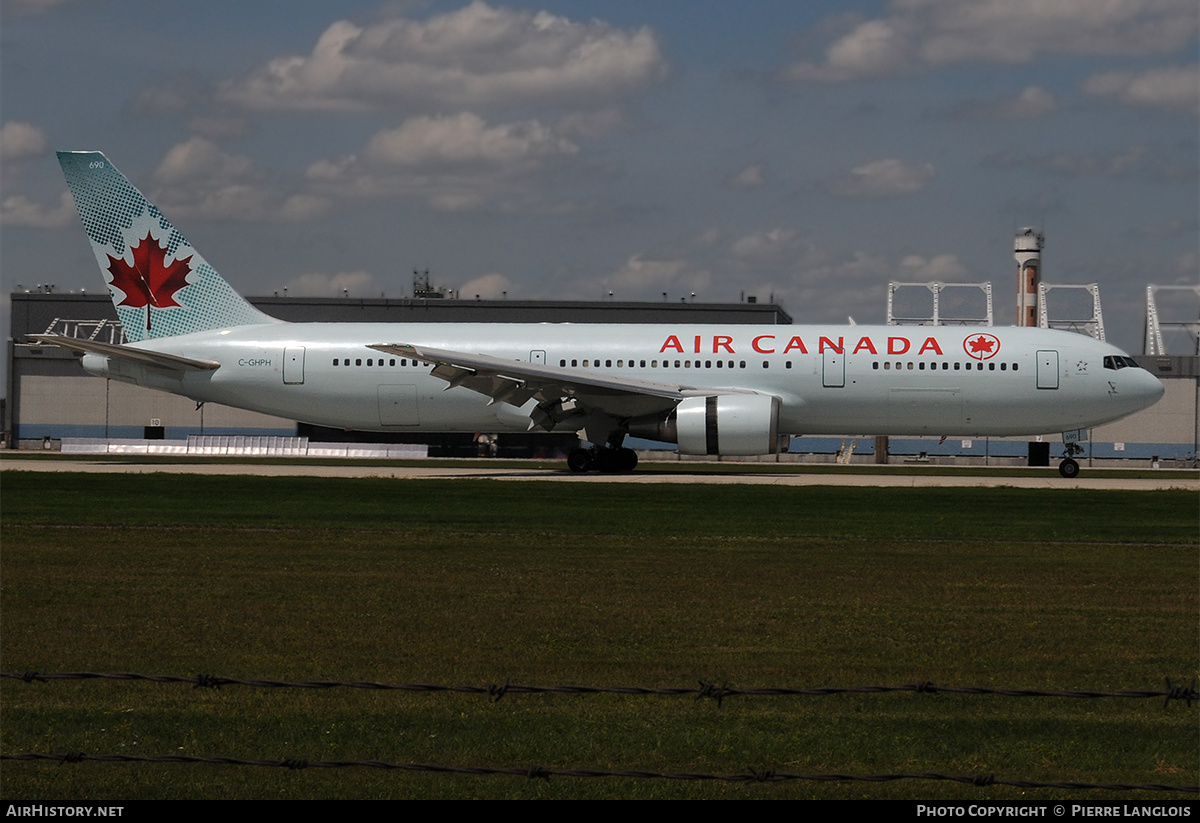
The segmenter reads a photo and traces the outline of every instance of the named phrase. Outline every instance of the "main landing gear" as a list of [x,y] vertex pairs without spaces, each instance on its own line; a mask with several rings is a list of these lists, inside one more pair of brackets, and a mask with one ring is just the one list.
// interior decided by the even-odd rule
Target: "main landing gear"
[[1076,443],[1068,443],[1065,448],[1066,454],[1060,463],[1058,469],[1061,476],[1067,479],[1073,479],[1077,477],[1080,471],[1079,463],[1074,459],[1074,455],[1082,454],[1083,448]]
[[568,468],[574,473],[584,473],[593,469],[603,473],[621,473],[633,471],[638,461],[637,455],[634,450],[626,448],[575,448],[568,455],[567,460]]

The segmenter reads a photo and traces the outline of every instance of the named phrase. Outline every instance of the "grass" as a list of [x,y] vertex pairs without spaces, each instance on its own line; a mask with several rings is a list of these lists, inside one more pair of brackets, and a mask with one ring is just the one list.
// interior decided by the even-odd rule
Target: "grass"
[[[522,483],[141,475],[104,476],[5,471],[3,475],[3,627],[0,650],[4,670],[80,670],[404,682],[693,686],[700,680],[744,687],[891,684],[910,682],[1059,689],[1152,689],[1197,676],[1197,506],[1193,493],[996,489],[926,489]],[[163,754],[678,771],[902,772],[991,773],[1013,779],[1198,784],[1196,707],[1137,701],[902,695],[732,699],[722,705],[685,698],[510,696],[492,704],[482,697],[346,691],[273,691],[99,682],[28,685],[4,680],[0,750]],[[165,797],[894,797],[1014,800],[1073,796],[1069,792],[929,783],[741,785],[652,781],[435,776],[349,770],[295,773],[240,767],[84,763],[65,767],[7,762],[0,777],[0,792],[9,800]]]

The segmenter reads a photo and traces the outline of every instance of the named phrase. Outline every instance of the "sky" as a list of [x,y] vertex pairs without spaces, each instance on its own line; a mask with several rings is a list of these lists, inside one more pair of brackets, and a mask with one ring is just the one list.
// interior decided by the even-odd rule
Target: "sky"
[[1017,285],[1012,236],[1027,225],[1045,232],[1043,280],[1063,284],[1099,284],[1108,339],[1129,352],[1141,352],[1146,286],[1200,283],[1198,208],[1199,7],[1194,0],[993,0],[556,2],[380,2],[293,0],[0,0],[0,306],[7,335],[10,291],[52,282],[56,291],[100,291],[102,282],[53,154],[54,150],[102,150],[236,288],[248,295],[411,296],[413,269],[429,270],[431,283],[485,298],[737,301],[746,296],[779,302],[797,323],[884,322],[889,281],[993,282],[996,323],[1014,323]]

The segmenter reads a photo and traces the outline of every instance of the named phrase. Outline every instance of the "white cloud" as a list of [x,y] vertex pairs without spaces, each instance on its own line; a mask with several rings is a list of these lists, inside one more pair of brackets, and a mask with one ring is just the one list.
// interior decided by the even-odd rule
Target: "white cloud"
[[686,259],[654,258],[638,254],[630,257],[619,269],[603,279],[604,287],[613,291],[616,299],[622,300],[650,298],[663,291],[667,291],[671,301],[681,296],[697,293],[702,297],[712,284],[711,274],[708,270],[695,267]]
[[1130,173],[1140,167],[1149,153],[1145,145],[1135,145],[1114,154],[1100,155],[1077,152],[1060,152],[1038,155],[1025,154],[1009,151],[988,156],[982,161],[984,166],[1028,171],[1043,174],[1071,177],[1086,175],[1118,176]]
[[279,217],[285,222],[297,222],[309,220],[326,214],[333,206],[326,198],[310,194],[298,194],[286,198],[279,209]]
[[351,297],[374,297],[378,291],[373,274],[366,271],[356,270],[339,272],[331,274],[319,273],[309,273],[289,280],[280,290],[286,289],[288,296],[341,296],[344,292]]
[[26,160],[44,153],[47,149],[47,138],[42,130],[28,123],[16,121],[8,121],[0,129],[0,160],[6,163],[16,161]]
[[[26,122],[8,121],[0,129],[0,175],[4,179],[5,188],[11,191],[16,181],[22,178],[27,168],[26,163],[48,152],[48,143],[45,133],[39,128]],[[0,224],[9,227],[44,228],[55,228],[69,225],[76,212],[72,198],[64,190],[55,205],[47,206],[37,202],[22,194],[12,194],[0,201]]]
[[219,98],[248,108],[347,111],[399,106],[470,108],[538,103],[568,103],[575,107],[588,107],[621,98],[663,77],[667,66],[650,28],[622,32],[597,19],[581,24],[548,13],[492,7],[475,1],[464,8],[421,21],[397,17],[362,27],[346,21],[335,22],[322,34],[309,55],[278,58],[219,89]]
[[195,137],[171,147],[151,176],[154,186],[152,199],[171,216],[198,216],[211,219],[235,219],[258,220],[267,218],[269,210],[262,174],[256,170],[249,158],[225,153],[215,144],[205,138]]
[[1086,80],[1082,88],[1087,95],[1112,98],[1131,106],[1200,113],[1200,63],[1187,66],[1151,70],[1143,72],[1115,71],[1094,75]]
[[967,274],[967,269],[954,254],[942,254],[926,257],[921,255],[911,254],[902,258],[899,267],[899,275],[906,280],[951,282],[960,281]]
[[1052,113],[1058,109],[1057,100],[1053,94],[1040,86],[1030,85],[1014,96],[1006,96],[989,99],[971,100],[960,103],[947,110],[946,115],[952,117],[976,118],[1006,120],[1021,120],[1030,119]]
[[778,228],[749,234],[736,239],[729,247],[729,254],[735,259],[748,263],[777,265],[784,261],[793,259],[804,252],[803,244],[795,230]]
[[472,112],[450,116],[418,117],[374,135],[361,153],[313,162],[305,175],[320,192],[333,197],[401,195],[419,197],[440,210],[467,210],[488,207],[523,209],[543,207],[534,182],[540,176],[580,150],[576,145],[535,120],[491,126]]
[[48,228],[58,228],[70,225],[76,212],[72,198],[65,191],[60,197],[58,204],[48,208],[32,201],[22,195],[15,195],[5,198],[0,205],[0,224],[11,227]]
[[924,188],[936,174],[933,164],[911,164],[896,158],[884,158],[855,167],[829,184],[830,191],[836,195],[850,197],[880,197],[901,195],[914,193]]
[[1179,255],[1171,261],[1168,271],[1174,282],[1181,285],[1195,285],[1197,280],[1197,273],[1200,269],[1200,256],[1193,250]]
[[953,253],[937,252],[896,257],[864,249],[846,250],[824,247],[794,228],[776,227],[701,243],[689,239],[674,247],[635,254],[608,277],[581,279],[566,290],[570,297],[594,300],[611,290],[617,300],[637,299],[658,301],[664,291],[671,303],[696,292],[698,301],[736,299],[739,293],[782,304],[799,322],[844,322],[848,314],[864,322],[882,321],[888,280],[960,282],[970,276],[966,266]]
[[565,115],[556,124],[555,129],[560,135],[583,138],[594,137],[615,131],[628,126],[628,119],[621,109],[612,107],[601,109],[576,112]]
[[31,17],[45,13],[75,0],[5,0],[3,7],[4,15],[21,16]]
[[463,283],[457,290],[460,297],[464,299],[473,299],[477,296],[482,299],[489,300],[499,299],[504,296],[506,292],[512,290],[513,284],[507,277],[498,273],[489,273]]
[[398,128],[379,132],[369,142],[364,153],[367,159],[390,165],[407,166],[519,165],[545,157],[575,154],[579,148],[569,141],[558,137],[549,129],[536,120],[488,127],[481,117],[471,113],[462,113],[451,117],[418,117],[407,121]]
[[1028,86],[1014,99],[1003,101],[998,101],[992,112],[1001,119],[1027,119],[1050,113],[1056,110],[1057,102],[1053,94],[1040,86]]
[[171,147],[153,174],[156,183],[171,186],[212,184],[215,180],[218,184],[258,177],[249,158],[236,156],[225,153],[207,139],[196,137]]
[[745,168],[730,179],[730,184],[735,187],[740,188],[753,188],[762,186],[765,182],[764,170],[762,166],[758,164],[754,164]]
[[277,221],[287,222],[309,219],[324,212],[329,204],[316,195],[297,195],[285,198],[274,191],[263,174],[248,157],[227,153],[211,141],[201,137],[194,137],[170,148],[152,175],[151,199],[174,219],[192,217],[216,220]]
[[827,46],[822,60],[797,62],[783,71],[786,78],[801,81],[838,82],[877,77],[965,62],[1028,63],[1040,54],[1139,55],[1171,53],[1187,46],[1196,37],[1198,18],[1193,0],[946,0],[892,0],[885,16],[859,22]]
[[1144,224],[1137,227],[1137,233],[1145,237],[1160,238],[1166,238],[1180,235],[1189,230],[1195,224],[1178,219],[1171,219],[1164,222]]

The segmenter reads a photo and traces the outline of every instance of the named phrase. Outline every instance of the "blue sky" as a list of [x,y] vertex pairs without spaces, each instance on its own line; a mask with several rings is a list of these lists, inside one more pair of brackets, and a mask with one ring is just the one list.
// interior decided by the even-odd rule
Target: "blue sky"
[[1199,10],[1194,0],[902,0],[894,2],[270,2],[95,0],[5,0],[0,9],[0,267],[5,289],[50,282],[59,290],[100,290],[100,279],[52,154],[55,149],[100,149],[158,204],[208,260],[245,294],[411,295],[411,271],[428,268],[434,283],[485,297],[650,299],[736,301],[743,293],[781,302],[797,322],[882,322],[888,280],[993,281],[998,323],[1010,323],[1015,313],[1014,230],[1032,224],[1046,231],[1045,280],[1055,283],[1099,283],[1110,341],[1140,352],[1146,283],[1195,284],[1198,278],[1197,116],[1200,111]]

